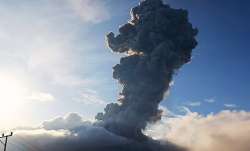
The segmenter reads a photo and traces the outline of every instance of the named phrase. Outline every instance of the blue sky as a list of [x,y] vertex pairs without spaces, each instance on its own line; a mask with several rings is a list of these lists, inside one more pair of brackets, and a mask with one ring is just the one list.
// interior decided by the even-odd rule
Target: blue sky
[[[25,1],[11,0],[0,3],[0,15],[3,21],[0,25],[0,55],[1,59],[0,63],[1,71],[0,81],[13,81],[18,84],[0,86],[0,89],[14,95],[20,95],[19,99],[9,98],[16,101],[3,101],[9,97],[0,96],[1,102],[5,106],[18,106],[12,111],[5,110],[0,113],[11,115],[8,120],[1,115],[1,120],[6,120],[7,126],[11,125],[15,126],[37,124],[45,120],[64,115],[70,112],[77,112],[88,118],[93,118],[96,113],[103,110],[106,103],[115,101],[119,91],[119,86],[112,76],[112,66],[119,62],[120,55],[111,53],[105,46],[104,37],[107,32],[112,31],[117,32],[118,26],[125,23],[129,18],[130,8],[137,4],[138,0],[78,0],[74,1],[70,0],[49,0]],[[197,38],[199,43],[198,47],[194,50],[192,62],[184,66],[177,74],[174,79],[174,84],[171,89],[169,97],[164,100],[162,104],[175,112],[180,112],[180,108],[185,106],[201,114],[206,114],[227,109],[243,110],[250,111],[250,95],[248,91],[250,87],[250,70],[248,70],[250,62],[250,54],[248,48],[250,30],[249,9],[249,2],[243,0],[239,2],[234,1],[186,0],[169,0],[168,2],[172,7],[188,9],[190,20],[200,31]],[[25,91],[21,94],[17,94],[13,91]]]
[[[203,102],[200,107],[193,107],[193,110],[203,113],[216,112],[225,107],[224,104],[235,104],[239,110],[242,109],[249,110],[250,106],[249,101],[250,96],[248,90],[250,89],[249,76],[250,71],[247,70],[250,62],[250,56],[248,50],[248,38],[250,31],[249,27],[250,23],[247,18],[250,13],[248,6],[249,2],[245,1],[235,2],[237,1],[214,1],[212,2],[207,0],[201,1],[196,0],[190,1],[176,0],[169,3],[174,7],[186,8],[189,10],[190,18],[193,24],[198,27],[200,32],[198,37],[199,45],[194,51],[193,60],[190,64],[183,68],[175,79],[175,85],[172,90],[171,97],[169,98],[169,102],[172,106],[176,106],[176,102],[181,103],[192,100]],[[214,99],[216,103],[207,103],[203,101],[207,99]]]

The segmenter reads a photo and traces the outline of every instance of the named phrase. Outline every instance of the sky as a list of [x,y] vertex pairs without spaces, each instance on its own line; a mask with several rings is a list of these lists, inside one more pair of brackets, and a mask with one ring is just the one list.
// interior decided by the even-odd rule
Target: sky
[[[46,0],[28,1],[10,0],[0,2],[0,16],[1,20],[0,27],[0,69],[0,92],[0,102],[2,106],[0,113],[1,129],[7,129],[11,127],[38,125],[44,121],[75,112],[82,115],[86,119],[93,119],[96,113],[102,111],[106,103],[115,102],[121,86],[112,78],[112,67],[119,62],[120,55],[112,53],[105,45],[105,35],[111,31],[117,32],[118,27],[129,19],[130,8],[139,2],[135,0]],[[248,47],[250,30],[249,9],[249,2],[243,0],[239,2],[228,0],[215,1],[205,0],[169,0],[168,3],[175,8],[184,8],[188,10],[190,21],[200,30],[197,39],[199,44],[193,53],[193,58],[191,62],[183,67],[176,75],[168,97],[160,104],[175,113],[181,114],[187,108],[202,115],[207,115],[211,113],[217,113],[224,110],[250,111],[250,95],[248,91],[250,87],[250,71],[248,67],[250,63],[250,54]]]

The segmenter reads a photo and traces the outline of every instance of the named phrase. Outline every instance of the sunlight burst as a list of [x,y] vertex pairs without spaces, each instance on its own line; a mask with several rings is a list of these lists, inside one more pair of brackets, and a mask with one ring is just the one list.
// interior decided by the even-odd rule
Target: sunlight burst
[[1,106],[0,113],[0,120],[1,122],[5,122],[11,124],[13,124],[14,123],[16,119],[20,118],[21,113],[23,109],[24,101],[27,91],[27,87],[25,87],[25,85],[22,81],[18,79],[19,78],[11,75],[1,74],[0,75],[0,102]]

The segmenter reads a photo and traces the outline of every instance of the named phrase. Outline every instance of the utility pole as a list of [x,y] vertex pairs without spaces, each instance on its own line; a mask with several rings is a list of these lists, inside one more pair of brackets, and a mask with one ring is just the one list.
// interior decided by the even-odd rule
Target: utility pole
[[[0,136],[0,141],[0,142],[4,147],[4,151],[6,151],[7,148],[8,138],[9,137],[13,135],[13,132],[12,132],[8,135],[2,134],[2,136]],[[3,137],[4,139],[4,141],[1,140]]]

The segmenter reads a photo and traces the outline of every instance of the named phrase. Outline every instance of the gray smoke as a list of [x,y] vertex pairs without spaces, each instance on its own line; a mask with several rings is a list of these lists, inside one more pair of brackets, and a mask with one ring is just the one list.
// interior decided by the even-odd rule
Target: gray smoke
[[169,89],[169,85],[176,70],[191,60],[192,49],[194,49],[197,44],[195,37],[198,32],[188,20],[188,11],[181,9],[174,9],[164,3],[160,0],[145,0],[140,2],[139,6],[132,8],[131,13],[131,20],[127,23],[119,28],[119,33],[116,37],[111,31],[106,37],[107,43],[109,48],[118,53],[126,53],[125,57],[121,58],[120,63],[113,67],[113,78],[118,80],[123,87],[117,103],[108,104],[105,109],[105,113],[99,113],[96,117],[107,130],[118,135],[137,140],[143,140],[147,139],[142,133],[143,130],[148,122],[153,122],[159,120],[161,117],[161,111],[157,109],[159,104],[163,98],[165,92]]

